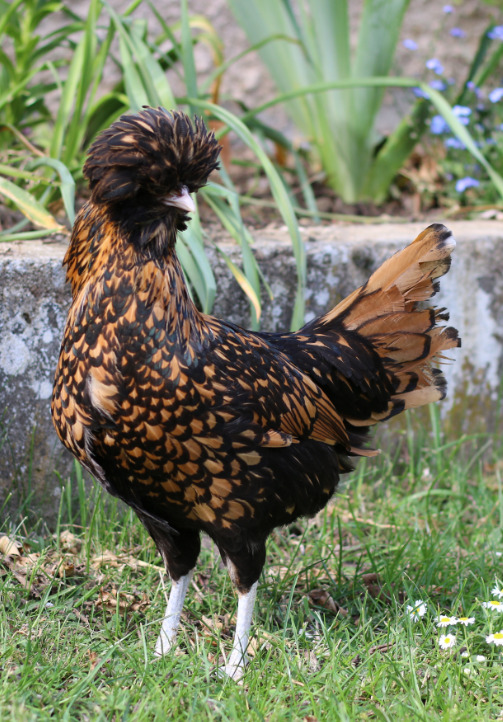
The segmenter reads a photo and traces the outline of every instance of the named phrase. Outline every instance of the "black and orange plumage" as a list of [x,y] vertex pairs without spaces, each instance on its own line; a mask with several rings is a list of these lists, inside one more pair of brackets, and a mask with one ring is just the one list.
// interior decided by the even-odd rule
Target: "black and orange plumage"
[[187,586],[200,549],[200,532],[206,532],[217,544],[239,593],[237,630],[227,672],[235,678],[241,676],[257,581],[265,561],[265,540],[275,527],[320,510],[332,496],[341,473],[349,469],[348,456],[369,455],[364,442],[370,426],[409,408],[441,399],[445,394],[445,379],[433,364],[448,349],[460,345],[456,329],[439,325],[448,315],[424,304],[437,290],[437,278],[447,272],[454,243],[448,230],[439,224],[430,226],[409,246],[384,263],[365,284],[325,315],[312,321],[296,333],[256,333],[201,313],[190,298],[175,250],[177,232],[185,228],[193,203],[189,195],[203,186],[218,163],[219,145],[199,119],[192,123],[184,113],[147,108],[136,114],[124,116],[94,141],[84,168],[92,195],[78,215],[65,261],[73,296],[56,373],[52,411],[60,439],[107,490],[132,506],[157,544],[173,584],[156,652],[162,655],[173,643]]

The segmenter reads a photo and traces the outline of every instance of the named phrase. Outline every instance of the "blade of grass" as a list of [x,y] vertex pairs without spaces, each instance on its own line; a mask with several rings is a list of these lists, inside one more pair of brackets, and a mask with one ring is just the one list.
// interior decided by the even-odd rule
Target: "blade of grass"
[[179,255],[184,270],[199,299],[203,311],[209,314],[213,305],[216,293],[216,281],[204,247],[202,230],[199,221],[199,216],[195,215],[187,229],[179,235],[181,251]]
[[[316,222],[320,222],[320,218],[317,207],[314,193],[310,183],[300,155],[290,140],[282,133],[275,128],[266,124],[254,116],[246,123],[250,130],[255,133],[259,133],[269,140],[283,148],[287,149],[292,156],[295,167],[295,171],[299,181],[301,190],[307,210],[309,211]],[[249,109],[240,102],[240,106],[246,111]]]

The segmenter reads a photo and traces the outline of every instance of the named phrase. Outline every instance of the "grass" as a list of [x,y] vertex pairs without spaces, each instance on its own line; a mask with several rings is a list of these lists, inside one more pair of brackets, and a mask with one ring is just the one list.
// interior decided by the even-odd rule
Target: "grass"
[[[0,552],[0,720],[273,720],[470,720],[498,719],[503,709],[500,648],[487,643],[485,637],[503,628],[503,616],[481,607],[501,579],[503,504],[500,451],[491,437],[444,440],[438,430],[438,418],[434,414],[432,431],[417,431],[412,416],[407,431],[397,432],[400,442],[394,454],[360,462],[327,509],[317,517],[277,531],[269,540],[267,568],[261,579],[254,626],[253,656],[242,687],[214,675],[231,646],[236,600],[227,575],[209,544],[203,550],[194,583],[189,590],[178,653],[154,662],[152,652],[165,602],[160,561],[152,543],[133,514],[94,488],[89,495],[78,476],[62,495],[56,535],[47,534],[42,523],[13,527],[5,523],[0,531],[21,543],[8,557]],[[438,629],[434,618],[439,614],[476,617],[472,626]],[[414,623],[406,609],[420,599],[427,602],[427,614]],[[456,632],[456,645],[447,651],[439,648],[440,634]]]

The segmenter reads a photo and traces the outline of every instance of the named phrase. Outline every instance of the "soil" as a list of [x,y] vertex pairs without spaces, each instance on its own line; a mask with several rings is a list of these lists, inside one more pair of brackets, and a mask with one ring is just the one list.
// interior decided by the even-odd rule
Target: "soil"
[[[316,222],[310,214],[299,214],[299,225],[311,225],[315,222],[325,225],[342,220],[363,222],[399,220],[404,221],[425,220],[442,217],[465,217],[474,212],[487,218],[503,219],[501,208],[461,206],[455,204],[446,196],[439,167],[431,156],[418,149],[411,157],[407,165],[393,183],[387,201],[382,204],[364,203],[348,204],[341,201],[323,180],[321,173],[310,177],[311,184],[319,214]],[[239,163],[229,165],[227,169],[239,194],[254,199],[248,203],[242,203],[241,210],[243,219],[248,228],[255,229],[273,225],[282,225],[282,220],[271,193],[268,180],[247,155],[247,149],[241,148],[232,151],[239,159]],[[0,231],[10,229],[25,218],[20,212],[3,204],[0,199]],[[287,157],[284,168],[285,177],[290,186],[294,200],[298,208],[305,208],[305,204],[293,171],[289,171]],[[214,227],[217,235],[219,226],[213,211],[205,203],[200,203],[201,220],[207,229]],[[68,226],[62,203],[58,200],[49,208],[62,226]],[[75,207],[80,208],[88,196],[87,190],[82,188]],[[28,223],[22,228],[23,232],[33,230],[34,226]]]

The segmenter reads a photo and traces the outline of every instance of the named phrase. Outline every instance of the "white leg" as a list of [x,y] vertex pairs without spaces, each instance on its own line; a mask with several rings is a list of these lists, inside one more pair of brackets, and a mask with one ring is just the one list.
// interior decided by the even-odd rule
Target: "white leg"
[[173,645],[176,635],[187,590],[193,574],[193,569],[187,575],[183,576],[176,582],[172,581],[170,593],[160,633],[156,643],[154,654],[159,657],[167,653]]
[[255,582],[247,593],[239,595],[235,635],[234,637],[232,650],[228,662],[225,666],[224,670],[227,675],[238,682],[243,676],[245,667],[248,661],[246,653],[249,637],[253,611],[257,590],[258,582]]

